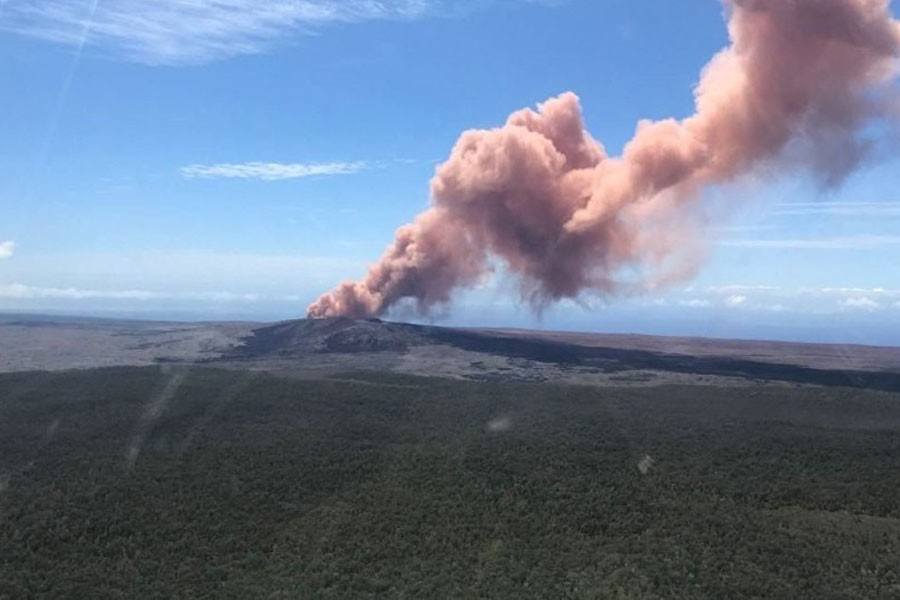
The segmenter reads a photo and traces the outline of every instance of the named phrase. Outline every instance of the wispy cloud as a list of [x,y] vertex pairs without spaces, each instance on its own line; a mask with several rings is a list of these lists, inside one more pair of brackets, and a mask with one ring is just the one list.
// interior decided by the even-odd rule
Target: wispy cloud
[[[791,311],[801,312],[805,314],[835,314],[850,310],[874,312],[895,306],[900,307],[900,289],[880,287],[791,287],[756,285],[722,285],[690,290],[698,300],[696,293],[705,293],[710,300],[710,306],[719,306],[742,310]],[[682,302],[683,307],[692,305]]]
[[0,244],[0,260],[8,259],[12,257],[15,251],[15,247],[16,245],[14,241],[5,241]]
[[715,234],[722,235],[727,235],[737,233],[742,233],[766,231],[771,231],[781,229],[780,226],[769,224],[756,224],[754,225],[729,225],[715,226],[710,228],[710,231]]
[[[756,293],[761,292],[766,293],[780,291],[782,288],[776,286],[760,285],[730,284],[732,285],[709,286],[704,290],[710,293],[722,295],[745,295],[749,293]],[[694,288],[690,288],[692,292]]]
[[711,307],[711,303],[709,300],[701,299],[690,299],[688,300],[683,300],[679,302],[679,305],[684,307],[691,308],[706,308]]
[[866,310],[870,311],[881,308],[881,304],[873,299],[866,297],[856,297],[854,298],[849,298],[841,302],[841,306],[848,308]]
[[150,300],[165,297],[165,295],[141,290],[97,290],[73,288],[40,287],[30,286],[18,283],[0,284],[0,298],[13,299],[55,298],[60,299],[97,299],[101,298],[108,299]]
[[[107,290],[112,281],[118,290],[146,290],[176,294],[181,298],[188,294],[201,294],[217,290],[226,290],[241,294],[263,294],[269,296],[296,294],[311,296],[336,279],[349,279],[365,272],[366,260],[334,256],[278,255],[194,250],[163,251],[149,251],[143,252],[30,254],[4,264],[0,272],[0,284],[24,284],[32,295],[40,293],[34,290],[51,290],[42,293],[46,297],[54,293],[61,297],[64,293],[52,290]],[[5,288],[8,296],[16,291],[23,288]]]
[[710,286],[704,289],[709,294],[731,298],[737,296],[741,297],[756,296],[785,297],[849,298],[856,297],[885,298],[900,298],[900,289],[896,289],[880,287],[789,287],[758,285],[725,285],[721,286]]
[[255,294],[240,294],[224,291],[180,293],[172,293],[133,289],[118,290],[114,289],[90,289],[70,287],[49,287],[31,286],[18,283],[0,284],[0,299],[53,299],[76,300],[121,300],[144,301],[178,299],[184,299],[215,302],[230,302],[239,301],[252,302],[258,300],[259,296]]
[[780,239],[757,239],[729,240],[720,242],[719,246],[750,248],[790,249],[829,250],[870,249],[900,245],[900,236],[884,235],[859,235],[852,236],[820,238]]
[[733,307],[738,307],[742,306],[746,304],[748,299],[746,295],[733,295],[728,297],[725,301],[726,305]]
[[92,15],[92,2],[84,0],[14,1],[6,3],[0,28],[31,37],[73,46],[83,44],[131,61],[153,65],[200,64],[227,57],[263,52],[279,40],[295,35],[308,33],[328,24],[360,22],[370,20],[407,20],[459,12],[459,5],[474,6],[488,2],[461,3],[457,0],[284,0],[270,1],[248,0],[120,0],[99,3]]
[[366,168],[366,163],[362,162],[301,163],[281,163],[250,162],[246,163],[226,163],[210,165],[193,164],[183,167],[179,170],[184,178],[228,178],[259,179],[269,181],[300,178],[315,176],[344,175],[356,173]]
[[823,288],[801,288],[801,292],[818,294],[830,296],[863,295],[871,297],[893,297],[900,298],[900,289],[892,289],[880,287],[869,288],[853,287],[827,287]]
[[900,217],[900,202],[884,201],[886,202],[790,202],[776,204],[768,214],[772,216],[803,216],[826,215],[850,217],[890,217],[895,216]]

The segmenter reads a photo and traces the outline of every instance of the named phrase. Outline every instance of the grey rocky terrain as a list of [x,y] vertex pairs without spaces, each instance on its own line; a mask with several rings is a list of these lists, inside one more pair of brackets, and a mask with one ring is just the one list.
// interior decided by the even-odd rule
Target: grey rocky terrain
[[891,390],[900,389],[900,349],[866,346],[813,344],[512,330],[459,329],[369,320],[334,319],[286,321],[272,324],[241,322],[180,323],[6,315],[0,321],[0,372],[76,369],[110,366],[138,366],[159,363],[206,363],[224,367],[268,371],[300,377],[331,375],[363,369],[474,380],[554,381],[592,385],[651,385],[685,383],[757,385],[761,383],[845,385]]

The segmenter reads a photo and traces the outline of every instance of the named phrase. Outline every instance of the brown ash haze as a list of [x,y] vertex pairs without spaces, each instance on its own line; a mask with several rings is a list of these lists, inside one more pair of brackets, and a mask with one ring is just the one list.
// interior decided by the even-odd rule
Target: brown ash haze
[[520,282],[523,300],[538,308],[558,300],[590,293],[608,295],[647,291],[690,278],[697,271],[704,248],[703,225],[696,209],[704,189],[762,171],[807,170],[826,186],[837,185],[865,159],[878,137],[893,136],[900,112],[896,79],[900,49],[900,22],[892,17],[888,0],[727,0],[725,4],[730,44],[706,65],[695,88],[695,114],[680,120],[641,121],[620,156],[611,156],[585,129],[578,97],[569,91],[530,109],[514,112],[500,129],[465,131],[431,181],[432,206],[396,231],[395,240],[360,282],[344,282],[308,307],[309,317],[368,317],[381,315],[401,300],[411,299],[421,313],[449,302],[454,289],[478,285],[490,273],[497,258]]

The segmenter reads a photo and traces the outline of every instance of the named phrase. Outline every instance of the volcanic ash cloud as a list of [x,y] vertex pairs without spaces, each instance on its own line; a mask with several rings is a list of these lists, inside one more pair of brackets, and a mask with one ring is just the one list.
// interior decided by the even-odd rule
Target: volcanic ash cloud
[[380,315],[400,300],[411,299],[422,312],[449,301],[455,288],[477,285],[498,260],[520,281],[523,298],[537,307],[587,292],[606,295],[654,288],[693,276],[704,244],[693,215],[703,189],[753,173],[757,169],[810,169],[825,185],[837,184],[862,161],[876,134],[889,135],[897,118],[898,92],[895,81],[900,53],[900,23],[891,17],[888,0],[729,0],[726,4],[731,45],[712,58],[704,69],[695,91],[695,114],[681,120],[641,121],[620,156],[613,157],[585,130],[579,100],[574,93],[565,93],[538,106],[513,113],[500,129],[465,131],[431,182],[432,206],[398,231],[393,242],[361,281],[343,283],[308,307],[309,317]]

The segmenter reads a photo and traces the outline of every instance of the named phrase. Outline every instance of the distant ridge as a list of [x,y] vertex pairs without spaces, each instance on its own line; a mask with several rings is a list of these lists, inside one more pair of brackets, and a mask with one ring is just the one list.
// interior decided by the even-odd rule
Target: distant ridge
[[0,372],[76,369],[179,363],[278,371],[313,377],[356,370],[373,370],[484,381],[565,382],[599,386],[704,383],[711,385],[740,385],[773,382],[822,385],[900,391],[900,348],[651,336],[498,329],[465,329],[351,318],[301,319],[268,324],[227,322],[181,323],[104,319],[100,320],[10,315],[0,319]]
[[[783,362],[750,359],[739,355],[693,355],[666,351],[664,343],[654,350],[603,346],[604,336],[546,334],[541,332],[464,329],[387,322],[376,319],[334,318],[287,321],[256,329],[229,357],[234,359],[294,358],[327,353],[354,354],[385,352],[403,353],[415,346],[444,345],[472,352],[558,365],[565,368],[584,367],[607,373],[643,370],[685,374],[733,377],[754,380],[771,380],[791,383],[868,388],[889,391],[900,391],[900,369],[826,369],[790,362],[789,357]],[[815,348],[815,345],[783,344],[787,347]],[[626,336],[609,336],[619,340]]]

